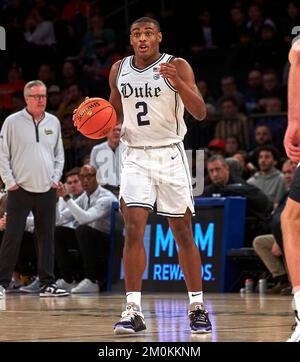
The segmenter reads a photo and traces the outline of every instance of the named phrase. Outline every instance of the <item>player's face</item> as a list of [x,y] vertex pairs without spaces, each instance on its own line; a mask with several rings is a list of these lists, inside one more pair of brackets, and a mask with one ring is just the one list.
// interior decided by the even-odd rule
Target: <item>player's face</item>
[[150,22],[132,24],[130,38],[130,43],[134,50],[135,55],[142,58],[146,59],[152,57],[150,56],[156,55],[159,51],[159,44],[162,39],[162,35],[154,24]]

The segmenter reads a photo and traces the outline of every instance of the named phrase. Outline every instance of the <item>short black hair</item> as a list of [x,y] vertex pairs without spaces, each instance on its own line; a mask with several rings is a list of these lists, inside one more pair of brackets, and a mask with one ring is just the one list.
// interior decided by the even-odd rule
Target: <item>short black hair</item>
[[264,146],[260,146],[258,151],[258,155],[259,157],[260,153],[264,151],[269,152],[271,153],[275,161],[277,161],[277,164],[280,160],[280,154],[278,150],[272,145],[262,145]]
[[133,22],[132,23],[130,27],[130,31],[131,29],[134,24],[145,22],[153,23],[157,28],[160,33],[161,29],[160,31],[160,25],[158,21],[150,17],[142,17],[138,19]]

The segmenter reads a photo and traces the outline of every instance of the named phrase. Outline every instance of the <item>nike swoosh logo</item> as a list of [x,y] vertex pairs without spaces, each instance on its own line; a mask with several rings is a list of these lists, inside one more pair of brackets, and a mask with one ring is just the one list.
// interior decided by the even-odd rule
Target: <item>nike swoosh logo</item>
[[179,153],[178,152],[176,156],[171,156],[172,161],[173,160],[177,157]]
[[202,294],[202,292],[194,294],[192,292],[192,297],[194,297]]
[[132,72],[126,72],[128,73],[124,73],[120,76],[125,76],[131,73]]
[[127,293],[126,296],[132,295],[134,293]]

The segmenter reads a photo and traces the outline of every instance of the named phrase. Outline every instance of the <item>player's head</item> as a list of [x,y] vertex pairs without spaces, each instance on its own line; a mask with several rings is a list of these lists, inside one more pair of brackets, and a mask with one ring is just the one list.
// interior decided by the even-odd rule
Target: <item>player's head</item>
[[131,24],[130,31],[130,43],[134,50],[135,55],[139,57],[147,59],[159,52],[159,45],[162,40],[162,36],[159,23],[155,19],[148,17],[143,17],[136,20]]

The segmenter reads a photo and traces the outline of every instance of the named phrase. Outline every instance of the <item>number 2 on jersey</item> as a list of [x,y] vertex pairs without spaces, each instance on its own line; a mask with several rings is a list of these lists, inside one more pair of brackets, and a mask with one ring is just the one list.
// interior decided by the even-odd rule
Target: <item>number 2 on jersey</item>
[[142,120],[142,117],[147,115],[148,111],[147,103],[143,102],[137,102],[135,106],[136,109],[141,109],[141,111],[137,113],[137,120],[138,126],[141,126],[150,125],[150,121],[148,120]]

